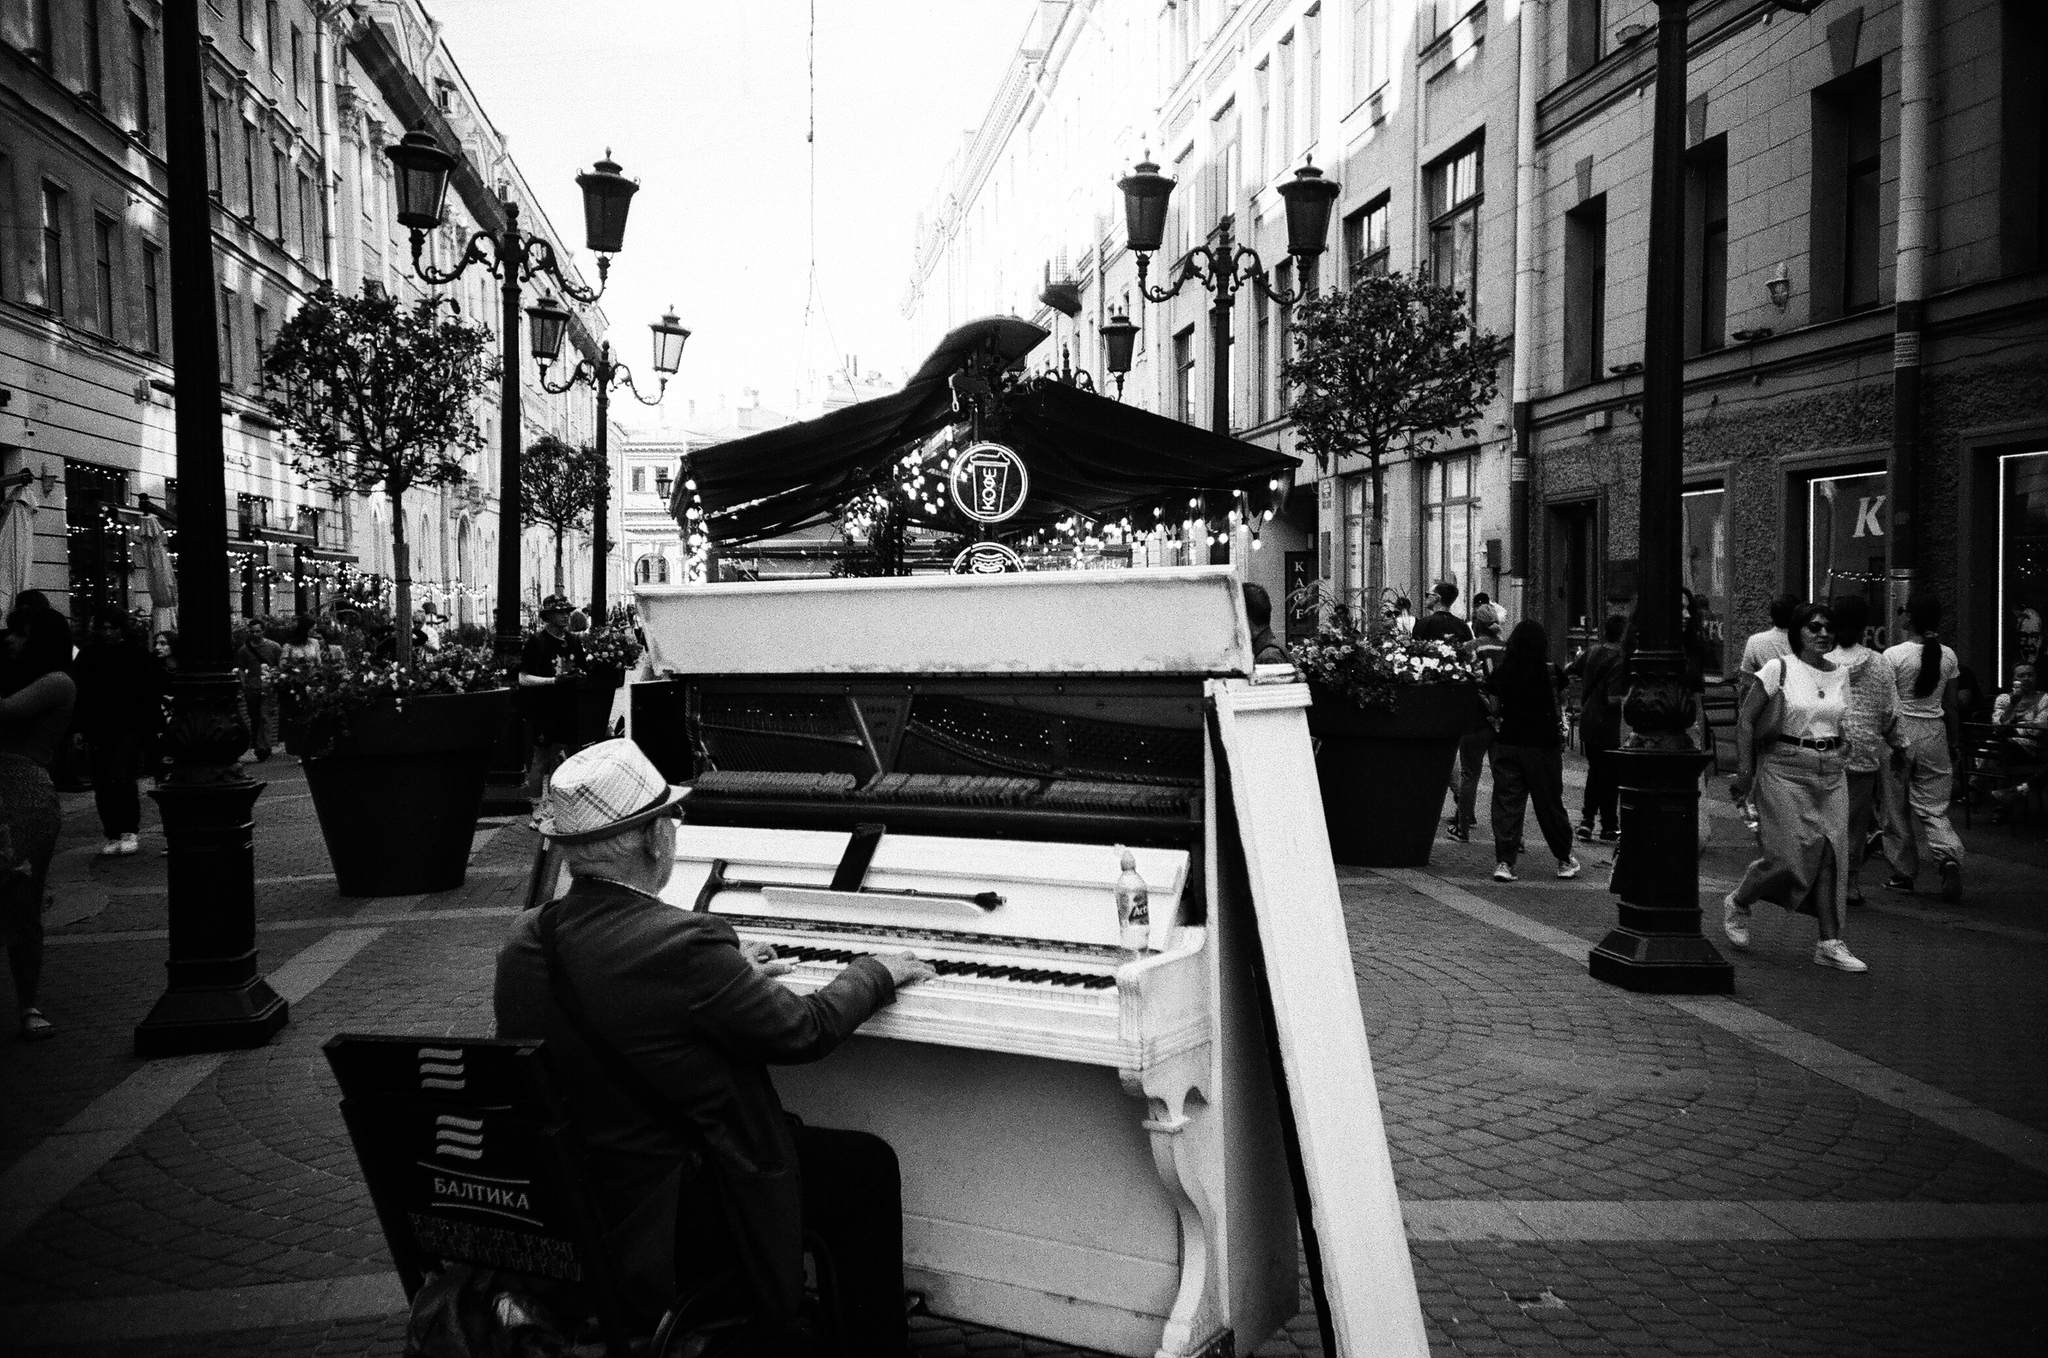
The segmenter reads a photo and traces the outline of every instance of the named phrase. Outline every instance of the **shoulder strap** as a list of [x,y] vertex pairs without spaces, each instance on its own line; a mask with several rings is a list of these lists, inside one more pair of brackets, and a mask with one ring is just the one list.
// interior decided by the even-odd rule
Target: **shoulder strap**
[[555,938],[555,901],[542,907],[538,927],[552,998],[607,1077],[654,1122],[676,1133],[703,1162],[713,1163],[701,1129],[591,1024],[562,963]]

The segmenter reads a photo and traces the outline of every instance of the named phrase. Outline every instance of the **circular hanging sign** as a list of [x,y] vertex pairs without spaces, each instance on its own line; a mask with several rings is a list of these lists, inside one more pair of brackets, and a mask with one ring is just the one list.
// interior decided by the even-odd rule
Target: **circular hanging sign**
[[988,575],[1023,572],[1026,567],[1017,553],[1003,544],[995,542],[984,542],[972,545],[958,555],[952,565],[952,573],[966,575]]
[[952,499],[957,508],[970,519],[978,523],[993,524],[1009,519],[1022,508],[1029,491],[1028,473],[1021,458],[1014,450],[994,442],[980,442],[966,447],[954,458],[949,475]]

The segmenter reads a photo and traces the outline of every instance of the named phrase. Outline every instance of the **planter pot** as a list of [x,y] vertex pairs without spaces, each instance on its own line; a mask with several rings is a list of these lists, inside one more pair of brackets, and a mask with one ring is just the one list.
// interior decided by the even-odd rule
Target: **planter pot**
[[478,693],[410,698],[402,709],[386,701],[356,717],[347,738],[332,754],[305,761],[307,780],[340,891],[345,896],[389,896],[448,891],[463,884],[490,757],[507,721],[512,692],[501,688]]
[[1474,686],[1444,683],[1398,688],[1392,709],[1361,709],[1336,692],[1316,686],[1309,718],[1310,732],[1320,739],[1316,765],[1333,860],[1346,865],[1381,867],[1421,867],[1428,863],[1460,739],[1485,724]]
[[588,744],[609,738],[611,712],[616,692],[624,683],[624,671],[618,668],[591,669],[579,676],[576,685],[577,723],[577,740],[579,744]]

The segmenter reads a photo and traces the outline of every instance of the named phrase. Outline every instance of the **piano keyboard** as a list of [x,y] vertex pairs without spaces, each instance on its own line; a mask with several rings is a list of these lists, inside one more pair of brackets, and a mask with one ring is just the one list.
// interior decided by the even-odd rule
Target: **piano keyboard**
[[[1023,985],[1095,989],[1114,988],[1115,975],[1038,968],[993,962],[929,956],[926,952],[910,948],[941,977],[968,977],[1000,981]],[[776,959],[796,963],[809,963],[829,967],[832,975],[857,958],[894,950],[875,948],[837,948],[806,944],[774,944]]]

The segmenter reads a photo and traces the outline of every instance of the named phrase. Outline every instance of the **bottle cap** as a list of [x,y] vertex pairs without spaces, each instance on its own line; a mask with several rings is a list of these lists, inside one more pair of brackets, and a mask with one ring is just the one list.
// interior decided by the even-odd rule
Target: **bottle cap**
[[1120,865],[1122,870],[1135,872],[1136,866],[1134,854],[1127,848],[1118,844],[1117,849],[1120,855]]

